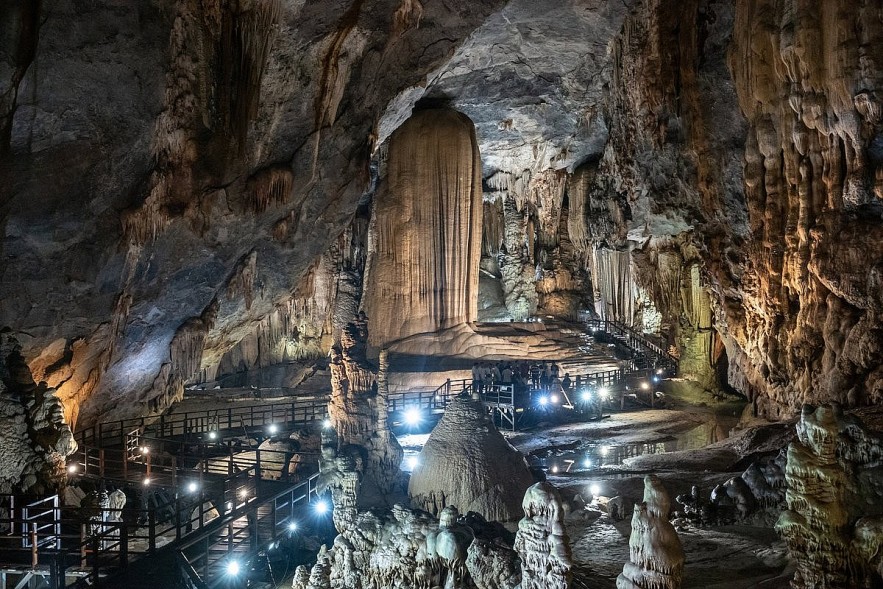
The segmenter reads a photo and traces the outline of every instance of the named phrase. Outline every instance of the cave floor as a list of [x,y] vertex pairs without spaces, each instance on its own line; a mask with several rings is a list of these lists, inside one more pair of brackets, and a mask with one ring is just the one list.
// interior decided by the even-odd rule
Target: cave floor
[[[644,474],[655,473],[661,478],[673,497],[697,485],[706,499],[715,485],[743,472],[754,456],[775,451],[787,443],[791,429],[788,424],[768,424],[731,433],[741,417],[743,404],[727,402],[698,407],[669,401],[670,408],[618,412],[597,421],[541,424],[533,430],[506,434],[511,443],[526,455],[532,466],[545,470],[547,478],[558,487],[570,509],[565,522],[572,546],[575,569],[575,587],[615,588],[617,576],[629,557],[630,515],[621,521],[612,520],[601,507],[609,497],[622,496],[629,507],[642,499]],[[776,513],[760,512],[744,523],[700,527],[681,519],[675,521],[687,557],[683,588],[739,589],[754,587],[787,588],[793,571],[784,546],[772,528]],[[590,501],[594,492],[600,497],[584,509],[581,501]]]

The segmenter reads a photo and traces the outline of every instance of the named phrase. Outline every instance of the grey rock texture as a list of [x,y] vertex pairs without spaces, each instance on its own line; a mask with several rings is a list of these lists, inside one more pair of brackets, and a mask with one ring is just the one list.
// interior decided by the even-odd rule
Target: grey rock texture
[[484,309],[497,318],[522,318],[533,313],[571,316],[583,306],[656,334],[681,358],[682,374],[709,390],[730,387],[750,398],[754,412],[775,418],[795,416],[804,402],[837,401],[853,407],[883,400],[883,336],[879,327],[881,245],[881,26],[878,6],[868,0],[812,6],[792,0],[573,1],[266,0],[32,3],[0,2],[0,224],[3,229],[0,274],[0,324],[14,331],[35,380],[55,388],[69,423],[79,425],[116,417],[157,414],[181,397],[185,385],[231,372],[327,354],[361,303],[373,196],[386,177],[388,140],[421,98],[456,109],[472,119],[482,163],[485,220],[482,253]]

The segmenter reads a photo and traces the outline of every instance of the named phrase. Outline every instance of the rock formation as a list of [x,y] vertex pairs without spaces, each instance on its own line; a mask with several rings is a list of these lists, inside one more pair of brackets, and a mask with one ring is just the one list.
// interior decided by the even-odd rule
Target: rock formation
[[45,382],[35,383],[31,373],[21,354],[21,348],[18,342],[6,329],[0,332],[0,467],[0,493],[24,493],[37,494],[58,491],[64,484],[66,477],[65,459],[76,451],[77,447],[70,428],[65,421],[61,404],[55,395],[55,390],[47,387]]
[[656,475],[647,475],[644,480],[645,485],[643,502],[635,507],[632,519],[632,530],[629,541],[630,553],[630,561],[624,565],[623,571],[617,578],[616,583],[617,589],[678,589],[681,584],[685,557],[679,537],[669,520],[671,500],[666,489]]
[[481,162],[472,122],[463,114],[447,109],[417,110],[390,138],[386,182],[376,196],[372,226],[374,242],[367,277],[363,307],[371,320],[371,344],[378,346],[415,334],[437,331],[477,320],[478,278],[482,222]]
[[857,418],[844,415],[840,406],[804,407],[797,428],[797,438],[789,446],[785,474],[787,483],[786,500],[788,508],[780,517],[776,527],[788,544],[790,554],[798,563],[792,586],[796,589],[842,588],[872,585],[881,582],[879,554],[883,521],[883,480],[878,464],[883,457],[883,440],[867,431]]
[[330,367],[332,391],[329,407],[329,417],[337,438],[338,448],[343,449],[357,461],[364,491],[373,495],[373,501],[381,501],[399,486],[400,467],[403,456],[403,451],[394,434],[389,430],[386,402],[386,377],[387,364],[386,353],[382,354],[379,376],[367,361],[366,350],[368,335],[365,317],[359,317],[345,327],[341,337],[341,348],[333,351]]
[[438,515],[448,506],[454,506],[463,512],[476,512],[490,521],[508,521],[517,519],[521,512],[521,500],[533,480],[524,457],[508,443],[493,424],[481,403],[470,399],[455,399],[447,405],[444,415],[430,435],[419,456],[419,460],[410,477],[408,492],[412,505]]
[[522,578],[521,589],[566,589],[570,586],[572,562],[570,545],[564,527],[564,512],[560,495],[553,485],[547,482],[540,482],[531,486],[524,495],[523,503],[524,517],[519,521],[515,544],[515,548],[522,560]]
[[[390,509],[360,510],[357,506],[361,478],[351,457],[336,452],[335,432],[329,428],[323,432],[323,448],[320,463],[320,491],[330,491],[334,508],[333,519],[339,533],[330,549],[320,549],[316,565],[309,572],[305,566],[298,567],[293,580],[293,589],[365,589],[381,587],[396,587],[402,589],[459,588],[496,589],[567,589],[570,578],[570,549],[563,525],[563,510],[560,495],[550,483],[541,483],[530,488],[524,498],[524,517],[519,523],[514,549],[475,513],[460,517],[458,509],[450,505],[441,510],[439,520],[422,510],[411,510],[397,504]],[[481,538],[472,526],[482,531]]]

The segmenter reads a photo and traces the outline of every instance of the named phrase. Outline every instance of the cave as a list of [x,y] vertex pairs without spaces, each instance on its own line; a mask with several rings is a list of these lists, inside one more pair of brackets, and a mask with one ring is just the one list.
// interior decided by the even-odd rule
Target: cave
[[883,587],[883,321],[883,126],[883,8],[873,0],[480,0],[152,0],[0,0],[0,589],[87,587],[362,589],[870,589]]

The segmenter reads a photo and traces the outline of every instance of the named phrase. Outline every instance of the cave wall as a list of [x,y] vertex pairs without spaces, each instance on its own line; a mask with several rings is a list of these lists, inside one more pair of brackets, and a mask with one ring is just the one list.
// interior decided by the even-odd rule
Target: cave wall
[[[734,3],[693,0],[674,7],[650,0],[635,8],[611,47],[615,58],[613,83],[605,105],[611,134],[600,161],[589,165],[585,230],[595,245],[595,280],[600,302],[619,317],[654,332],[657,324],[681,356],[684,373],[714,389],[713,363],[729,359],[728,382],[752,400],[755,412],[774,417],[793,415],[803,403],[837,400],[851,406],[881,401],[881,336],[879,328],[880,194],[877,147],[881,116],[875,91],[880,81],[880,6],[867,2],[824,3],[755,1]],[[622,258],[614,273],[609,257]],[[571,183],[586,182],[574,174]]]
[[370,185],[369,155],[383,137],[381,123],[395,97],[397,111],[407,112],[417,97],[405,91],[419,86],[501,2],[422,4],[411,0],[336,0],[330,3],[163,0],[131,6],[127,2],[85,3],[68,0],[34,5],[37,15],[19,9],[24,4],[9,0],[2,3],[4,52],[1,74],[3,157],[0,167],[4,263],[0,276],[0,323],[16,332],[36,378],[56,388],[71,423],[162,411],[181,394],[182,388],[288,301],[310,268],[350,222],[359,200]]
[[744,387],[763,392],[758,402],[762,412],[776,414],[780,407],[795,409],[805,402],[818,403],[835,400],[850,406],[883,402],[883,333],[880,328],[883,293],[880,288],[883,251],[881,140],[881,104],[877,95],[883,78],[883,24],[879,3],[862,1],[821,3],[752,1],[738,4],[730,61],[741,108],[749,124],[745,145],[744,184],[750,222],[742,287],[744,316],[730,334],[744,354]]

